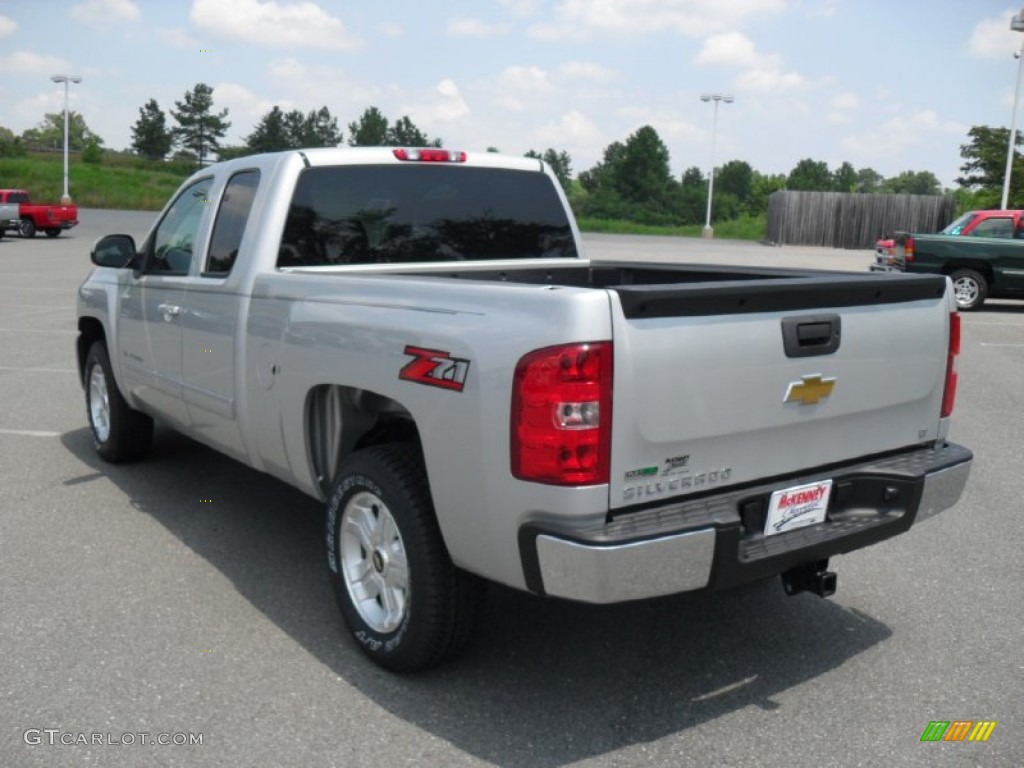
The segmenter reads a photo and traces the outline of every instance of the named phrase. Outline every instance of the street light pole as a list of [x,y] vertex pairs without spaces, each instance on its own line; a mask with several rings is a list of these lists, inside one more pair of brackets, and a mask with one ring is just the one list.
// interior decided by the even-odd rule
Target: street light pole
[[[1018,70],[1014,94],[1014,100],[1008,144],[1007,157],[1001,201],[1001,210],[1007,210],[1009,190],[1016,140],[1016,125],[1019,94],[1022,76],[1024,69],[1024,43],[1022,43],[1021,49],[1015,53],[1018,63]],[[1019,13],[1013,16],[1010,23],[1010,30],[1024,32],[1024,9]]]
[[713,102],[713,120],[711,162],[709,174],[706,220],[702,235],[706,238],[713,238],[713,229],[711,225],[711,218],[715,162],[715,153],[717,133],[718,108],[720,102],[731,103],[735,100],[732,95],[726,95],[718,93],[702,94],[699,98],[704,102]]
[[64,82],[64,161],[63,194],[61,201],[63,205],[67,205],[71,203],[71,198],[69,192],[68,176],[69,176],[68,165],[69,143],[68,137],[69,131],[69,112],[68,108],[69,90],[69,82],[78,83],[82,83],[82,77],[62,74],[51,76],[51,80],[56,83]]

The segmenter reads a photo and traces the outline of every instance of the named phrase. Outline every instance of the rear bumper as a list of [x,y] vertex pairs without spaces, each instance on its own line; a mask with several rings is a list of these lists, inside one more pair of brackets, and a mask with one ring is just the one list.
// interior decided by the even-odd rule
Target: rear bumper
[[[968,449],[949,443],[855,464],[831,467],[822,472],[622,514],[590,528],[571,528],[550,520],[536,520],[520,528],[519,544],[527,586],[535,592],[592,603],[614,603],[688,591],[726,588],[780,573],[797,566],[861,548],[896,535],[956,504],[965,486],[973,457]],[[762,533],[767,500],[775,490],[829,478],[834,482],[825,522],[767,538]]]

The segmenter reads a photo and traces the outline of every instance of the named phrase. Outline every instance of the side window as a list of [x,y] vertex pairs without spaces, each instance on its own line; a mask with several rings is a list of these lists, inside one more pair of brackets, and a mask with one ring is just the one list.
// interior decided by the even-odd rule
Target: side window
[[234,174],[227,183],[213,228],[204,276],[223,277],[229,274],[236,259],[259,182],[260,174],[258,170],[249,170]]
[[1014,232],[1013,221],[1009,218],[990,218],[978,224],[971,234],[978,237],[1003,237],[1008,238],[1013,237]]
[[173,203],[154,233],[146,269],[148,273],[186,274],[190,268],[196,236],[204,213],[209,202],[210,179],[202,179],[187,187]]

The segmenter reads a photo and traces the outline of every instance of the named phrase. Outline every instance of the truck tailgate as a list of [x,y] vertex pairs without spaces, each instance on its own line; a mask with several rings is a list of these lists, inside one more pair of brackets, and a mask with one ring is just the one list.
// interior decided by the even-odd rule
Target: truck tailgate
[[698,284],[611,287],[615,355],[610,502],[613,508],[713,490],[822,467],[821,480],[828,480],[827,465],[929,442],[943,436],[940,415],[947,361],[950,306],[944,277],[897,275],[822,276]]

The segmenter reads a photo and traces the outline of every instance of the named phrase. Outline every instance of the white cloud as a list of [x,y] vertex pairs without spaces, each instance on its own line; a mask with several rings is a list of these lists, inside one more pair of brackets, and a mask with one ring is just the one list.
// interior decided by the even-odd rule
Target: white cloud
[[326,66],[308,66],[293,57],[271,60],[267,66],[270,88],[264,88],[268,91],[286,94],[288,98],[272,100],[284,108],[286,102],[297,108],[307,111],[327,104],[333,115],[347,117],[379,101],[380,93],[378,89],[353,81],[342,69]]
[[564,63],[558,68],[561,75],[567,78],[603,82],[614,79],[617,75],[612,69],[593,62],[579,61],[569,61]]
[[574,110],[562,115],[558,121],[546,124],[536,130],[533,134],[533,139],[542,144],[555,147],[576,147],[596,144],[600,137],[600,132],[594,122],[578,111]]
[[454,37],[461,37],[480,38],[491,37],[505,33],[507,29],[505,25],[490,24],[477,18],[460,17],[449,19],[446,30],[448,35]]
[[169,45],[179,48],[199,48],[200,44],[199,40],[186,31],[180,28],[159,28],[156,33],[160,40]]
[[541,0],[499,0],[500,3],[511,11],[514,15],[522,17],[532,15],[536,13],[540,10],[542,4]]
[[361,43],[349,34],[341,20],[325,11],[315,3],[302,0],[297,2],[269,0],[193,0],[190,16],[191,21],[206,32],[254,44],[277,47],[318,48],[345,50],[357,47]]
[[778,69],[768,69],[758,68],[745,71],[736,78],[735,84],[737,89],[762,93],[801,90],[808,86],[805,78],[796,72],[784,72]]
[[4,37],[13,33],[18,27],[17,23],[5,16],[0,16],[0,37]]
[[499,106],[510,111],[522,111],[528,108],[528,103],[553,91],[553,86],[546,71],[536,66],[512,66],[506,68],[500,75],[496,84],[496,101]]
[[[236,83],[222,82],[213,86],[214,112],[219,112],[226,107],[230,111],[226,119],[231,123],[230,134],[240,137],[247,135],[264,114],[269,111],[276,105],[286,111],[292,108],[292,103],[285,101],[273,101],[259,97],[246,87]],[[227,143],[235,143],[230,138]]]
[[915,113],[896,116],[863,133],[845,137],[841,143],[842,147],[862,160],[873,160],[878,158],[902,155],[909,149],[930,145],[943,136],[963,136],[968,131],[968,126],[954,121],[944,120],[933,110],[922,110]]
[[26,73],[36,75],[47,75],[55,73],[66,72],[71,69],[71,65],[64,59],[54,56],[38,54],[30,51],[17,51],[8,55],[0,55],[0,71],[11,73]]
[[769,66],[773,68],[779,66],[782,60],[776,55],[763,55],[758,53],[754,44],[747,36],[739,32],[730,32],[708,37],[695,58],[696,63],[704,65],[718,65],[743,68],[749,68]]
[[644,125],[649,125],[654,128],[663,139],[682,140],[704,139],[710,132],[701,128],[689,121],[679,118],[678,114],[671,111],[655,110],[643,107],[627,106],[618,110],[617,115],[626,118],[638,128]]
[[1014,14],[1013,10],[1008,10],[1000,16],[982,20],[975,25],[968,42],[968,50],[973,56],[981,58],[1003,59],[1011,57],[1014,51],[1019,50],[1022,41],[1021,34],[1010,29],[1010,21]]
[[387,37],[403,37],[406,33],[405,28],[396,23],[389,22],[381,24],[377,27],[378,31],[383,35]]
[[723,2],[684,0],[562,0],[555,10],[555,21],[535,25],[530,31],[531,36],[546,40],[580,39],[595,31],[617,35],[657,33],[669,30],[690,37],[701,37],[732,30],[750,17],[780,12],[786,7],[786,0],[730,0]]
[[135,0],[86,0],[71,7],[70,14],[74,20],[92,24],[106,24],[112,21],[117,22],[130,22],[140,20],[141,12]]
[[470,108],[462,96],[458,87],[452,79],[444,79],[438,83],[431,95],[418,105],[413,107],[409,110],[416,121],[420,121],[427,125],[434,122],[450,122],[458,120],[470,114]]
[[859,109],[861,105],[861,100],[857,95],[851,92],[844,92],[833,97],[830,103],[830,110],[827,115],[827,121],[834,123],[846,123],[851,121],[851,113]]

